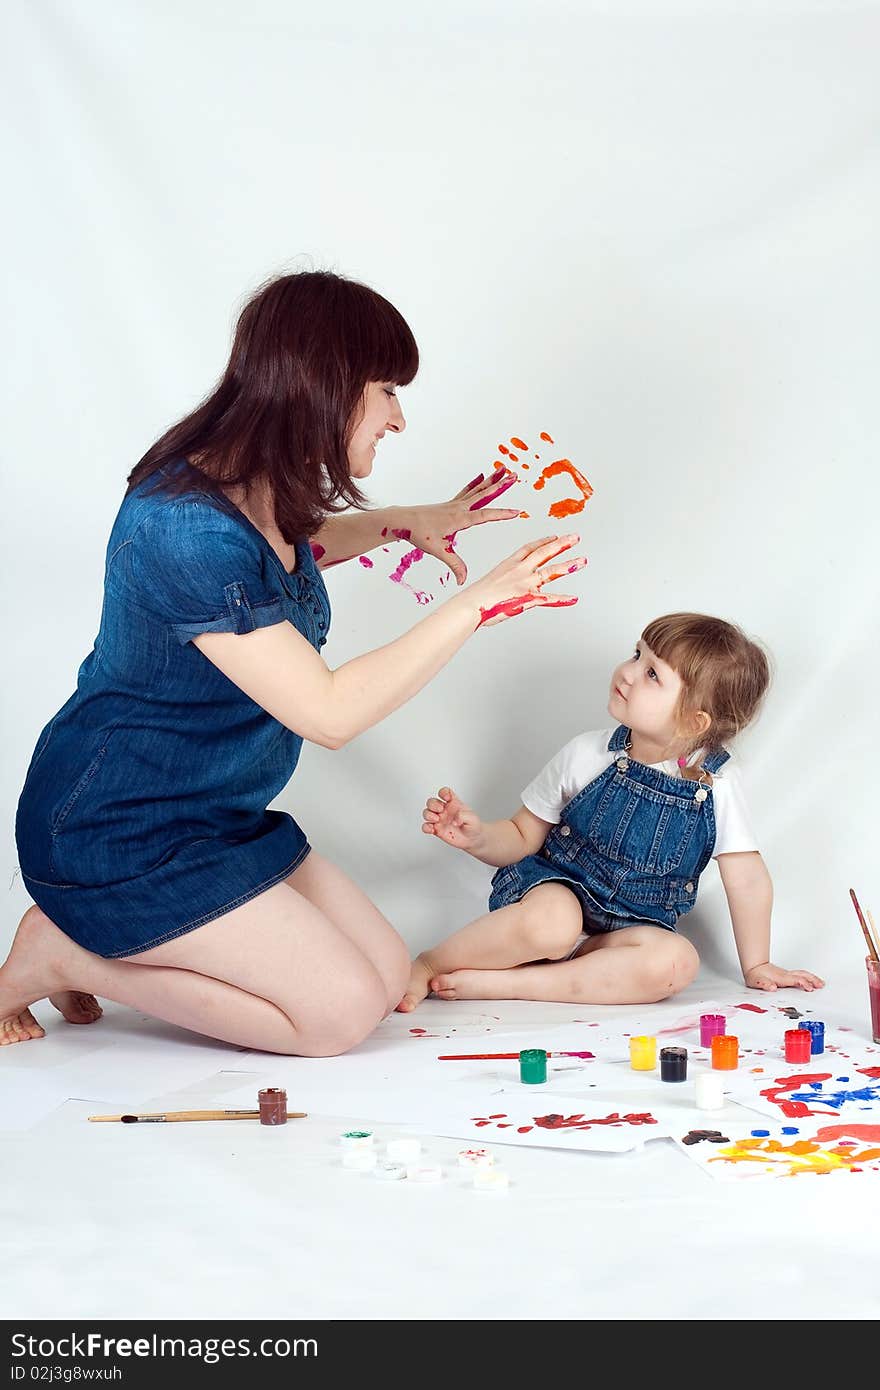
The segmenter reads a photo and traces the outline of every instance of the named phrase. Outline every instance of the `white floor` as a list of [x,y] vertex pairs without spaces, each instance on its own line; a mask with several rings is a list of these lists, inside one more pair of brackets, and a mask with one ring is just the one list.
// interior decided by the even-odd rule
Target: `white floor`
[[[167,1125],[90,1124],[85,1117],[99,1110],[130,1108],[70,1099],[25,1129],[1,1132],[4,1258],[0,1302],[8,1319],[79,1318],[632,1319],[737,1320],[874,1319],[880,1311],[876,1274],[880,1175],[839,1174],[721,1184],[704,1175],[665,1139],[620,1157],[505,1146],[502,1157],[513,1182],[507,1194],[478,1194],[451,1181],[435,1186],[380,1182],[340,1169],[337,1142],[340,1129],[365,1116],[310,1116],[274,1130],[250,1121]],[[224,1105],[223,1095],[249,1078],[222,1072],[214,1050],[187,1035],[110,1005],[94,1031],[53,1021],[45,1004],[38,1011],[49,1032],[43,1042],[6,1049],[0,1058],[0,1087],[19,1097],[79,1058],[93,1095],[116,1094],[130,1047],[160,1062],[199,1049],[211,1073],[140,1108],[175,1109]],[[521,1030],[523,1045],[541,1045],[541,1030],[584,1014],[583,1006],[506,1003],[478,1006],[499,1015],[498,1030]],[[809,1000],[815,1016],[869,1035],[864,979],[837,980]],[[743,998],[740,982],[720,981],[703,971],[692,988],[668,1003],[671,1019],[701,999]],[[475,1005],[430,1001],[400,1028],[473,1018]],[[441,1163],[453,1160],[462,1140],[427,1139],[428,1152]],[[808,997],[788,990],[783,1001],[802,1007]],[[401,1133],[400,1127],[379,1124],[378,1135]],[[242,1061],[230,1048],[230,1066]],[[9,1124],[10,1102],[0,1109]]]

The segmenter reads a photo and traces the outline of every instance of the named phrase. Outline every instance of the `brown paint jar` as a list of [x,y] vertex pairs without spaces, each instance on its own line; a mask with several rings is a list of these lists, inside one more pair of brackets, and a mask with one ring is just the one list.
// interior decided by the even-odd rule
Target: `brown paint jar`
[[260,1090],[258,1094],[260,1117],[260,1124],[273,1126],[285,1124],[287,1120],[287,1094],[285,1089],[272,1087]]

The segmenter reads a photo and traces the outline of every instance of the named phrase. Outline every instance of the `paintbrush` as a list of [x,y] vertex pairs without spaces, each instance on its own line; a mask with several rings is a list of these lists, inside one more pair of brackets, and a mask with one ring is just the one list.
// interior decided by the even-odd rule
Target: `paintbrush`
[[[519,1060],[520,1052],[505,1052],[507,1053],[442,1055],[438,1056],[438,1060]],[[548,1051],[546,1054],[548,1058],[555,1057],[569,1057],[585,1059],[594,1059],[594,1054],[589,1051],[562,1051],[552,1052]]]
[[880,937],[877,932],[873,917],[870,909],[865,909],[867,917],[870,926],[871,932],[875,942],[880,942]]
[[[260,1119],[260,1110],[244,1110],[226,1109],[224,1110],[199,1110],[157,1113],[110,1115],[92,1115],[88,1117],[89,1121],[130,1123],[141,1122],[154,1123],[167,1122],[221,1120],[236,1119]],[[307,1118],[307,1112],[287,1112],[287,1119]]]
[[851,887],[849,891],[867,945],[869,954],[872,960],[876,962],[880,959],[867,925],[854,890]]

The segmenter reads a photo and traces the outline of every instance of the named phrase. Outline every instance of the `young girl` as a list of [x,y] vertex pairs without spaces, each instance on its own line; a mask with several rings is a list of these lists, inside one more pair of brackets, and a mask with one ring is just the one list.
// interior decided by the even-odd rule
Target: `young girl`
[[397,1008],[408,1013],[431,991],[443,998],[514,998],[600,1004],[653,1002],[674,994],[695,979],[700,961],[694,946],[677,932],[677,922],[695,904],[700,876],[712,857],[717,858],[745,984],[764,991],[788,986],[811,990],[825,983],[809,971],[783,969],[769,961],[772,884],[752,832],[739,779],[724,745],[754,718],[769,682],[768,662],[760,647],[727,621],[699,614],[677,613],[656,619],[645,628],[634,653],[612,673],[608,711],[617,727],[580,734],[567,744],[523,791],[521,808],[510,818],[486,824],[447,787],[427,801],[422,830],[496,868],[487,913],[414,960],[408,989]]

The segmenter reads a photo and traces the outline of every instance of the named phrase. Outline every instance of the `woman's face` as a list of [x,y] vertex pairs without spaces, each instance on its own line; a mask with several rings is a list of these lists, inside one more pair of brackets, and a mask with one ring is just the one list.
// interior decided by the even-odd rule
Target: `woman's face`
[[388,382],[369,382],[365,389],[362,404],[362,414],[352,433],[348,446],[348,458],[351,477],[357,479],[367,478],[371,472],[378,442],[388,429],[398,433],[404,429],[406,423],[397,397],[395,384]]

